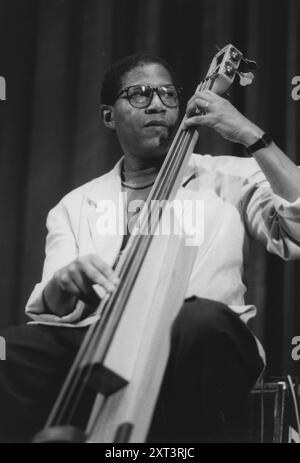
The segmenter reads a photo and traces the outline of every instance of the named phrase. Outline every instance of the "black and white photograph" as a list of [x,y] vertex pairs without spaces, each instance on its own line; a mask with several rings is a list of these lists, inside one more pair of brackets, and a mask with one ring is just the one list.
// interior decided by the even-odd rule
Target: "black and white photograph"
[[291,0],[0,0],[0,294],[0,443],[101,443],[104,459],[179,458],[187,460],[199,458],[202,444],[300,443],[300,1]]

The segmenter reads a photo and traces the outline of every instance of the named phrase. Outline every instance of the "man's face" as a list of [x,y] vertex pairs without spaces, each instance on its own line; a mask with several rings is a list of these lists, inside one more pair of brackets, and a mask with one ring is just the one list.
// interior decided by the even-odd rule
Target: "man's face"
[[[155,91],[153,97],[151,104],[146,108],[136,108],[132,106],[126,98],[118,98],[114,105],[113,112],[115,123],[115,129],[121,146],[124,152],[125,156],[140,157],[156,157],[166,154],[170,141],[173,130],[179,115],[179,108],[170,108],[165,106]],[[167,70],[161,64],[142,64],[127,73],[123,78],[122,83],[122,88],[139,84],[146,84],[155,87],[164,84],[171,84],[173,83]]]

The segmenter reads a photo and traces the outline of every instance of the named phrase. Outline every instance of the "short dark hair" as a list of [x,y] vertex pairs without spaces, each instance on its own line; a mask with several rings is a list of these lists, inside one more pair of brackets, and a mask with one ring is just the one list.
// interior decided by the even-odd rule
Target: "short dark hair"
[[144,54],[133,54],[125,57],[115,62],[107,72],[105,73],[101,90],[101,104],[113,105],[116,98],[122,87],[122,79],[124,75],[136,67],[142,64],[161,64],[169,73],[173,82],[176,83],[176,77],[172,68],[168,62],[157,56],[150,54],[142,53]]

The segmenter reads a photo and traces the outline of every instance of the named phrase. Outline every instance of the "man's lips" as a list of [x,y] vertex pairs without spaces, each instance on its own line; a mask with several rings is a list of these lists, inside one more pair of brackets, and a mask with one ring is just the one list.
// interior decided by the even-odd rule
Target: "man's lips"
[[164,120],[154,120],[147,122],[145,125],[145,127],[159,127],[163,126],[164,127],[168,127],[168,123]]

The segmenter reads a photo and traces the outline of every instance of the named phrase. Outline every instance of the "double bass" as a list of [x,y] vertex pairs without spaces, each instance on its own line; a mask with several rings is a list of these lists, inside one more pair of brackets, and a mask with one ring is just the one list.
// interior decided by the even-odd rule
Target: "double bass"
[[[121,280],[114,292],[103,297],[97,310],[99,319],[90,326],[44,427],[34,438],[32,442],[91,442],[114,443],[140,443],[145,441],[158,395],[169,352],[169,333],[172,322],[182,305],[198,248],[201,243],[194,242],[181,221],[180,227],[181,233],[148,233],[150,209],[152,230],[158,230],[166,214],[171,214],[168,206],[175,198],[183,179],[190,157],[198,138],[198,132],[195,128],[184,129],[185,116],[176,132],[166,157],[133,230],[124,251],[113,267]],[[256,66],[255,62],[247,60],[235,46],[229,44],[217,52],[211,63],[206,76],[197,87],[196,91],[208,89],[219,94],[224,94],[238,75],[242,85],[252,82],[253,74],[248,72]],[[83,427],[78,425],[76,419],[80,407],[86,407],[87,418]],[[84,399],[91,390],[92,401]]]

